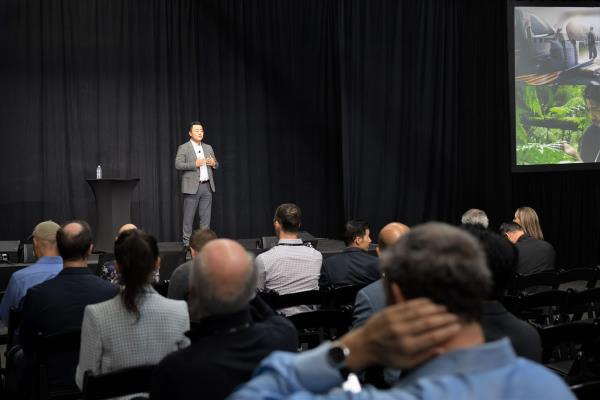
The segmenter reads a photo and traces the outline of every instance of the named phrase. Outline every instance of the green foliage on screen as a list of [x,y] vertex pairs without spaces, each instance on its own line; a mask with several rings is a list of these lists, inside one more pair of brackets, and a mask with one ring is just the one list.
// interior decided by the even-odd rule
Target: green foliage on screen
[[[577,150],[583,134],[591,122],[586,110],[583,94],[585,86],[581,85],[561,85],[531,86],[523,84],[517,84],[515,90],[516,144],[517,144],[516,155],[517,165],[553,164],[576,161],[571,157],[565,154],[556,144],[560,142],[568,143]],[[554,148],[546,146],[554,143]]]

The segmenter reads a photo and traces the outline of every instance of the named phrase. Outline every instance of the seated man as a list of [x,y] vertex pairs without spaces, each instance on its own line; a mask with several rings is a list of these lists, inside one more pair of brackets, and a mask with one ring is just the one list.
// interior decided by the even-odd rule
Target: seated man
[[536,239],[528,235],[520,225],[514,222],[510,222],[501,224],[500,233],[505,236],[516,246],[518,253],[518,260],[516,272],[523,275],[533,274],[545,271],[554,270],[555,266],[555,250],[551,244],[543,240]]
[[382,276],[378,265],[377,258],[367,253],[371,242],[369,225],[365,221],[355,220],[351,220],[346,223],[344,236],[346,247],[342,253],[325,259],[321,271],[319,282],[319,287],[324,288],[332,286],[336,287],[352,285],[364,286],[379,279]]
[[488,265],[492,274],[493,282],[493,288],[488,299],[483,305],[481,323],[487,343],[505,337],[509,338],[517,355],[541,363],[542,351],[541,339],[537,330],[527,322],[519,319],[511,313],[498,301],[505,291],[514,274],[517,260],[517,252],[514,246],[502,237],[494,233],[476,228],[469,227],[465,228],[478,239],[485,252]]
[[[357,294],[355,301],[355,305],[353,313],[353,327],[357,327],[363,325],[367,320],[371,316],[385,307],[385,297],[383,281],[379,279],[360,290]],[[401,236],[408,232],[410,228],[402,223],[396,222],[392,222],[383,227],[379,233],[378,240],[378,245],[376,249],[377,253],[380,259],[386,250],[399,240]]]
[[32,235],[34,253],[37,258],[36,263],[30,266],[14,272],[11,276],[5,293],[0,304],[0,318],[7,327],[9,324],[9,313],[11,308],[20,308],[21,301],[31,287],[43,282],[56,276],[62,269],[62,259],[59,255],[56,243],[56,234],[60,227],[59,225],[52,221],[45,221],[38,224],[34,229]]
[[482,210],[478,209],[469,209],[462,215],[461,220],[461,225],[464,227],[477,227],[481,229],[488,229],[489,224],[489,220],[486,213]]
[[[189,260],[176,268],[171,275],[168,290],[168,298],[179,300],[188,300],[189,282],[189,277],[192,264],[192,260]],[[197,229],[192,234],[189,243],[192,259],[198,255],[203,247],[211,240],[217,239],[217,236],[215,232],[209,229]]]
[[277,316],[259,297],[255,297],[256,273],[251,256],[235,241],[224,239],[217,239],[208,243],[199,255],[193,259],[190,280],[191,290],[188,302],[193,329],[187,334],[191,340],[190,346],[169,355],[161,361],[156,372],[151,399],[223,399],[238,385],[250,379],[253,370],[263,358],[275,350],[297,351],[297,333],[292,323],[283,317]]
[[[93,250],[92,233],[87,223],[83,221],[74,221],[65,224],[57,232],[57,245],[59,253],[63,260],[63,270],[55,277],[30,289],[24,299],[21,325],[19,338],[26,356],[30,360],[33,355],[38,335],[49,335],[71,331],[80,330],[82,324],[85,305],[98,303],[114,297],[118,292],[118,287],[92,274],[87,265],[87,261]],[[78,354],[62,357],[60,363],[49,369],[49,383],[53,385],[68,386],[75,386],[74,376],[78,358]]]
[[[319,289],[318,281],[322,263],[322,254],[309,245],[305,245],[299,237],[299,231],[301,224],[301,210],[296,204],[286,203],[277,207],[273,221],[275,233],[279,240],[276,246],[269,250],[258,255],[256,259],[257,277],[257,289],[262,290],[274,290],[282,295]],[[311,310],[306,305],[279,310],[288,316],[296,313]]]
[[[369,398],[394,399],[574,399],[572,392],[559,377],[542,366],[516,356],[507,338],[486,344],[479,320],[481,307],[492,285],[490,273],[480,246],[472,236],[458,228],[439,223],[429,223],[414,228],[394,245],[382,262],[387,299],[394,305],[373,316],[364,326],[350,332],[337,341],[300,354],[274,353],[261,363],[254,378],[232,395],[230,399],[293,398],[365,399]],[[413,370],[389,390],[381,391],[369,386],[364,387],[360,393],[344,392],[337,388],[343,381],[343,372],[360,370],[374,364]],[[456,320],[442,311],[446,309],[455,315]],[[431,304],[430,300],[440,305]]]

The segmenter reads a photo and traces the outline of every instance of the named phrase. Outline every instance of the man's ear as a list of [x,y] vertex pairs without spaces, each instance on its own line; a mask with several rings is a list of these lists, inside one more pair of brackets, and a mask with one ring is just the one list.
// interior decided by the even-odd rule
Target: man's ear
[[391,292],[393,297],[394,303],[402,303],[406,301],[406,300],[401,290],[399,285],[396,283],[392,283],[391,286]]
[[92,255],[93,251],[93,246],[94,248],[93,242],[89,247],[87,253],[86,251],[86,255],[88,258]]
[[376,253],[378,257],[381,257],[381,251],[378,245],[377,245],[375,249]]
[[157,272],[160,268],[161,261],[161,257],[159,256],[158,256],[155,263],[155,269]]

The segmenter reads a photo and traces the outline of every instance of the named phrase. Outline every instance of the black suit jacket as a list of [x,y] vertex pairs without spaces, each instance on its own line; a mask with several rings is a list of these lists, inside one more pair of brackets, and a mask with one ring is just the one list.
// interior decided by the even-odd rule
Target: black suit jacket
[[276,315],[258,296],[251,303],[253,307],[231,314],[208,317],[197,323],[187,335],[191,340],[191,346],[170,354],[161,361],[156,371],[151,392],[151,399],[175,400],[180,399],[224,399],[239,385],[248,381],[261,360],[275,350],[297,352],[297,333],[293,324],[285,318]]
[[549,243],[545,241],[536,239],[528,235],[522,235],[516,243],[516,247],[519,253],[517,267],[517,272],[523,275],[532,274],[555,269],[555,252],[553,246]]
[[377,258],[358,248],[352,247],[348,247],[340,254],[324,259],[318,286],[322,288],[333,285],[334,286],[356,285],[365,286],[381,278],[381,274]]
[[[118,287],[92,274],[87,267],[79,268],[65,268],[56,277],[29,289],[24,299],[19,336],[19,340],[28,359],[32,355],[37,334],[49,335],[81,329],[85,305],[98,303],[114,297],[118,292]],[[49,370],[49,382],[54,385],[71,386],[75,384],[74,378],[75,370],[78,360],[77,355],[62,358]]]
[[518,356],[524,357],[536,362],[541,363],[542,352],[541,339],[536,329],[528,323],[518,318],[506,310],[502,304],[496,301],[484,302],[481,321],[481,325],[487,342],[494,341],[505,337],[509,338],[515,351]]

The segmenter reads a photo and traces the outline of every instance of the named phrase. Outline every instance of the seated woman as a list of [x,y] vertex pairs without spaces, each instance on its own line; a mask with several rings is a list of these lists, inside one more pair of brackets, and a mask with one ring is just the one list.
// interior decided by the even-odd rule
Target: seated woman
[[537,213],[533,208],[529,207],[521,207],[516,210],[513,221],[520,225],[524,230],[526,234],[536,239],[540,240],[544,240],[543,232],[542,231]]
[[105,302],[86,306],[82,326],[80,356],[75,378],[78,386],[82,388],[84,371],[91,370],[93,374],[100,374],[132,366],[156,364],[166,355],[189,345],[189,339],[183,334],[190,329],[188,310],[186,302],[168,299],[161,296],[151,286],[153,275],[160,262],[157,243],[153,237],[139,230],[129,230],[120,234],[115,243],[115,263],[119,273],[122,286],[120,294]]

